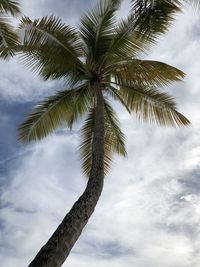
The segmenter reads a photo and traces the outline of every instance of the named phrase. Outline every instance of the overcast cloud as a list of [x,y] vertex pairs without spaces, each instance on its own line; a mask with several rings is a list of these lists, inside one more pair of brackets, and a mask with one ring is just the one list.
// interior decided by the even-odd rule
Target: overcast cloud
[[[66,262],[63,266],[74,267],[84,267],[88,266],[105,267],[112,265],[116,267],[199,267],[200,257],[200,120],[199,112],[200,100],[200,66],[200,26],[198,15],[194,11],[188,10],[184,14],[180,15],[171,30],[148,57],[169,63],[185,71],[187,75],[184,83],[177,84],[166,89],[176,97],[180,111],[191,120],[192,126],[188,128],[174,129],[167,129],[142,124],[127,114],[120,106],[116,105],[122,128],[126,134],[127,142],[128,158],[124,159],[116,157],[111,172],[105,180],[105,188],[94,214],[79,239]],[[20,267],[27,266],[39,249],[48,239],[72,205],[84,189],[86,181],[81,172],[77,149],[79,138],[77,131],[62,130],[39,143],[24,147],[18,144],[16,130],[18,124],[22,121],[25,114],[42,96],[50,95],[54,90],[63,89],[62,83],[44,82],[25,69],[19,61],[13,60],[7,63],[0,62],[1,69],[0,78],[0,124],[1,128],[0,155],[1,204],[0,223],[1,236],[0,241],[0,261],[2,267]],[[33,18],[53,13],[60,16],[68,23],[75,25],[82,11],[90,7],[93,1],[84,1],[22,0],[23,13]],[[121,15],[127,11],[127,6],[125,2]]]

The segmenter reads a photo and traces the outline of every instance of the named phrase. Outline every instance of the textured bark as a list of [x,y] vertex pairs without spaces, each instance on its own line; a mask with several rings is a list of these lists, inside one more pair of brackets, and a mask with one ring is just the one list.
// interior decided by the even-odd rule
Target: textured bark
[[103,96],[99,86],[96,86],[97,103],[95,111],[95,120],[94,133],[92,147],[92,167],[88,182],[85,190],[79,199],[75,203],[69,212],[65,217],[62,222],[45,245],[41,249],[33,260],[28,267],[60,267],[64,262],[68,256],[72,248],[79,237],[84,227],[87,223],[94,210],[99,198],[102,191],[104,178],[104,169],[103,165],[104,153],[104,109]]

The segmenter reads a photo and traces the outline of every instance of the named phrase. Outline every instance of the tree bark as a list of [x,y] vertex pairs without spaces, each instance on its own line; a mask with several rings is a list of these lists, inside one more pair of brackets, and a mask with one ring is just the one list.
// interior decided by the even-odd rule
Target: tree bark
[[79,237],[84,227],[87,223],[94,210],[99,198],[102,191],[104,179],[104,163],[103,165],[104,157],[104,102],[102,92],[100,86],[96,85],[95,87],[96,91],[96,96],[95,121],[93,138],[92,145],[92,166],[91,171],[87,185],[85,190],[78,200],[76,201],[71,209],[46,244],[43,246],[34,259],[29,265],[28,267],[60,267],[64,262],[68,256],[72,248]]

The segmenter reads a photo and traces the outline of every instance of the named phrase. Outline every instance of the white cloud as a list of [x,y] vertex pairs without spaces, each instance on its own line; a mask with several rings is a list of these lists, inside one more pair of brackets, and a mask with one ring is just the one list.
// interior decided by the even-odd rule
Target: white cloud
[[78,1],[80,0],[73,0],[73,3],[66,3],[65,1],[61,0],[57,0],[56,3],[52,0],[48,0],[37,1],[33,0],[25,1],[27,0],[22,0],[22,11],[23,9],[25,15],[29,16],[34,19],[34,18],[38,18],[44,16],[53,14],[62,18],[66,23],[75,25],[79,21],[79,17],[81,13],[90,7],[92,2],[94,3],[94,1],[92,0]]
[[0,99],[1,99],[10,103],[15,102],[23,103],[24,102],[33,101],[37,100],[42,96],[49,95],[51,91],[56,89],[61,91],[62,87],[58,85],[55,88],[55,82],[45,82],[37,76],[32,73],[24,68],[24,66],[20,62],[15,59],[12,59],[8,62],[0,61],[1,72],[0,77]]

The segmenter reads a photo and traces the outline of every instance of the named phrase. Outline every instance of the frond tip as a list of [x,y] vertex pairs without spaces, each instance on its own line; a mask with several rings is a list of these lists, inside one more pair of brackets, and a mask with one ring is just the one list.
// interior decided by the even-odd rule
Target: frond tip
[[128,85],[124,83],[119,83],[120,89],[119,91],[121,96],[129,109],[135,114],[138,119],[152,123],[156,123],[162,126],[170,126],[174,127],[181,126],[186,126],[190,124],[189,120],[187,118],[177,111],[176,104],[174,100],[171,96],[164,92],[160,92],[156,89],[151,88],[139,87],[136,85]]

